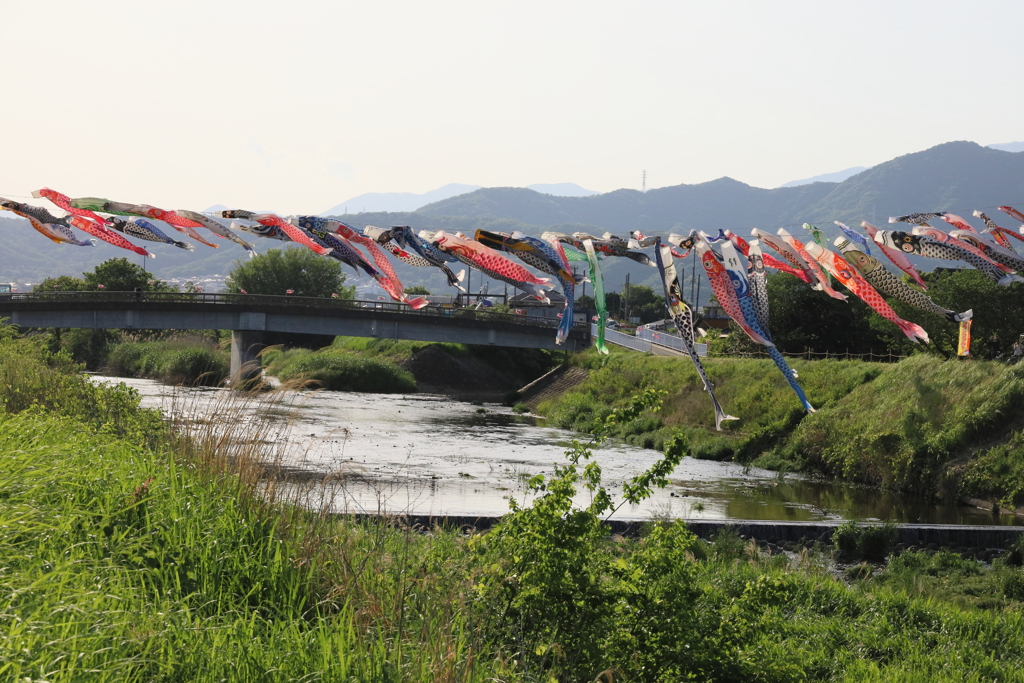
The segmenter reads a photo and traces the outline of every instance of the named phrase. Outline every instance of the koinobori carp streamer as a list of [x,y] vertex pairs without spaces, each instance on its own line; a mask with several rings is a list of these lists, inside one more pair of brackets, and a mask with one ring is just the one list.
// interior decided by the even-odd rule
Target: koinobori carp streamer
[[[655,246],[655,263],[662,281],[667,311],[675,324],[678,330],[682,331],[687,323],[687,308],[682,301],[670,247],[663,245],[659,242]],[[685,334],[680,334],[683,344],[701,380],[713,403],[716,429],[720,432],[722,421],[739,419],[724,412],[713,390],[713,385],[709,379],[692,342]],[[590,241],[586,239],[585,243],[589,245]]]
[[70,198],[49,188],[44,188],[31,193],[33,197],[44,197],[72,215],[69,221],[71,225],[115,246],[129,250],[144,257],[155,258],[155,256],[143,248],[135,245],[116,232],[106,227],[104,219],[91,211],[79,209],[71,206]]
[[133,217],[129,221],[119,216],[109,216],[104,223],[111,228],[134,238],[161,243],[167,243],[188,251],[194,251],[194,247],[189,243],[172,239],[151,223],[140,217]]
[[928,343],[929,339],[926,331],[918,325],[900,318],[870,284],[848,263],[840,256],[816,244],[807,244],[807,251],[814,258],[848,289],[884,318],[897,325],[911,341]]
[[700,255],[701,263],[719,303],[728,316],[733,319],[750,338],[757,343],[767,346],[774,346],[773,342],[766,338],[748,324],[742,312],[735,290],[723,265],[719,258],[701,233],[700,239],[696,242],[695,247]]
[[875,226],[865,221],[860,224],[868,233],[871,238],[880,248],[885,256],[898,268],[909,275],[923,290],[929,289],[920,274],[909,260],[905,254],[899,249],[894,248],[883,241],[879,241],[875,236],[880,232]]
[[525,291],[539,300],[548,301],[547,292],[552,286],[549,280],[536,277],[522,266],[518,265],[497,251],[472,240],[442,231],[437,231],[429,240],[467,265],[482,272],[489,277],[505,282]]
[[15,214],[27,219],[34,229],[48,239],[59,244],[67,244],[75,246],[96,246],[96,240],[79,240],[71,229],[68,222],[64,219],[57,218],[44,209],[1,198],[0,199],[0,207]]
[[[761,255],[762,263],[766,267],[788,273],[809,284],[811,283],[811,279],[808,273],[802,269],[797,269],[777,259],[769,254],[764,254],[762,251]],[[739,250],[744,256],[749,258],[750,245],[745,239],[729,230],[725,230],[724,233],[729,239]]]
[[[759,320],[750,292],[747,276],[747,264],[743,263],[734,243],[728,242],[722,245],[723,264],[736,293],[737,298],[747,324],[766,338],[770,336],[760,327]],[[782,355],[774,345],[766,346],[768,353],[800,401],[804,409],[809,413],[816,412],[796,380],[796,374],[790,367]]]
[[215,248],[219,246],[204,239],[192,228],[191,224],[162,209],[148,205],[123,203],[94,197],[69,198],[69,204],[76,209],[122,216],[134,216],[153,219],[165,222],[176,230],[203,244]]
[[886,269],[878,260],[859,250],[858,246],[843,237],[835,238],[834,245],[843,252],[844,259],[856,268],[861,275],[878,291],[920,309],[941,317],[952,322],[958,322],[972,318],[972,311],[959,313],[940,307],[924,294],[912,288]]

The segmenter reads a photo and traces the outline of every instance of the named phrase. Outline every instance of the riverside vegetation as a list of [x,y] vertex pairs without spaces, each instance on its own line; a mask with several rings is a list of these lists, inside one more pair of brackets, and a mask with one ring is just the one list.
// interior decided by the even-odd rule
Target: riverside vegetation
[[[223,393],[223,406],[201,416],[182,402],[167,416],[139,407],[138,395],[123,386],[93,386],[64,351],[55,354],[0,327],[0,640],[0,679],[16,681],[605,681],[748,680],[937,681],[1019,680],[1024,660],[1024,583],[1019,552],[988,567],[947,554],[904,553],[883,568],[865,565],[845,581],[832,574],[818,554],[770,555],[726,532],[711,544],[698,540],[680,523],[650,524],[639,540],[610,537],[602,521],[613,508],[648,495],[692,448],[684,433],[665,440],[665,457],[617,491],[606,490],[590,449],[601,440],[662,409],[660,392],[645,389],[591,425],[592,440],[574,442],[552,477],[531,479],[532,502],[514,508],[493,531],[468,535],[439,527],[422,534],[387,516],[372,522],[333,517],[317,504],[317,489],[289,483],[276,466],[289,424],[276,419],[295,392]],[[590,491],[592,503],[581,507],[571,501],[580,486]]]
[[1024,366],[977,360],[946,360],[922,353],[891,364],[836,360],[789,360],[817,412],[808,416],[770,360],[731,358],[708,359],[705,368],[725,409],[743,419],[723,423],[724,431],[715,433],[712,408],[689,359],[658,357],[620,350],[608,358],[589,351],[572,357],[570,363],[589,369],[588,379],[570,392],[537,408],[554,426],[589,432],[614,406],[623,405],[635,391],[651,388],[667,392],[663,406],[616,428],[615,435],[637,445],[660,449],[676,434],[686,435],[696,458],[735,460],[774,470],[812,472],[949,499],[962,495],[999,501],[1010,508],[1024,503]]

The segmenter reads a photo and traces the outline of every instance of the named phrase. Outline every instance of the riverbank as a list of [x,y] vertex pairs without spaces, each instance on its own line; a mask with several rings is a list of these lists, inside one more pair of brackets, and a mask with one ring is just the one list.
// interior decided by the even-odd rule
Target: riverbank
[[562,355],[540,350],[350,337],[337,337],[332,345],[316,351],[301,349],[286,350],[271,349],[262,353],[265,372],[284,381],[305,379],[319,382],[325,389],[384,393],[406,393],[417,392],[447,395],[464,400],[492,401],[501,402],[521,387],[545,373],[556,365]]
[[[266,375],[285,381],[310,382],[327,390],[383,393],[425,393],[446,395],[464,400],[502,402],[523,386],[553,368],[561,359],[562,354],[538,350],[348,337],[336,337],[331,345],[318,349],[269,347],[260,356]],[[230,354],[225,343],[212,338],[185,334],[168,339],[148,341],[126,340],[94,345],[89,356],[91,369],[117,376],[156,379],[172,384],[219,386],[229,380]]]
[[230,372],[230,351],[208,338],[195,338],[183,337],[169,340],[120,342],[111,346],[103,365],[104,372],[119,376],[157,379],[172,384],[220,386],[228,379]]
[[985,361],[946,361],[923,353],[892,364],[834,360],[790,361],[817,413],[807,415],[771,361],[746,359],[707,359],[705,365],[724,410],[742,419],[723,423],[724,432],[715,432],[711,404],[689,359],[654,357],[622,350],[607,358],[590,351],[571,357],[571,365],[588,370],[587,379],[572,390],[539,406],[537,410],[556,426],[585,432],[637,390],[651,388],[667,392],[660,411],[645,414],[618,429],[617,435],[629,442],[659,449],[677,432],[686,435],[695,458],[732,459],[768,469],[814,473],[950,500],[965,497],[994,501],[1011,510],[1024,502],[1024,367]]
[[[948,553],[907,552],[887,564],[852,564],[840,577],[815,549],[772,550],[723,531],[706,544],[680,524],[650,524],[634,541],[610,536],[592,509],[566,505],[577,470],[570,465],[546,481],[538,501],[509,515],[492,531],[470,536],[441,529],[423,535],[393,519],[355,521],[296,506],[274,474],[275,445],[289,422],[267,421],[240,392],[221,392],[230,405],[197,421],[187,407],[169,423],[138,405],[138,397],[124,387],[92,386],[65,357],[47,356],[32,341],[0,338],[0,458],[0,654],[0,673],[13,680],[172,681],[421,680],[470,681],[592,680],[608,670],[623,680],[789,681],[830,679],[851,681],[1015,679],[1024,663],[1024,572],[1007,558],[985,566]],[[588,470],[587,481],[600,486],[600,475]],[[219,416],[246,415],[246,420],[219,420]]]

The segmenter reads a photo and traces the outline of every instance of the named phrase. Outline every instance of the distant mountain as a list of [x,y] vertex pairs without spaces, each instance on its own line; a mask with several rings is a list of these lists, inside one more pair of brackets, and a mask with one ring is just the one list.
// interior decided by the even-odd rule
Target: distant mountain
[[554,184],[536,184],[528,185],[527,188],[543,194],[558,196],[579,197],[596,195],[602,193],[586,189],[574,183],[556,183]]
[[[971,211],[1024,201],[1024,155],[984,147],[972,142],[961,141],[942,144],[924,151],[905,155],[871,168],[835,186],[828,195],[804,211],[805,220],[830,222],[834,220],[884,222],[890,217],[912,212],[951,211],[971,220]],[[799,220],[795,214],[790,220]]]
[[1024,200],[1024,156],[964,141],[947,143],[880,164],[838,183],[817,183],[771,189],[757,188],[727,177],[699,184],[667,187],[647,191],[619,190],[589,197],[553,197],[522,188],[486,188],[425,206],[416,212],[420,220],[409,224],[426,227],[443,216],[504,218],[539,226],[561,223],[585,223],[621,233],[637,229],[650,232],[678,231],[691,228],[715,231],[720,227],[747,231],[754,226],[798,226],[804,222],[885,222],[889,216],[918,211],[950,210],[970,216],[971,210]]
[[793,187],[818,182],[838,183],[867,169],[867,167],[863,167],[857,166],[835,172],[815,176],[806,179],[790,181],[778,187]]
[[331,208],[321,214],[322,216],[341,215],[352,213],[375,212],[385,211],[391,212],[414,211],[427,204],[439,201],[479,189],[481,186],[456,183],[450,183],[437,189],[421,194],[405,192],[378,193],[374,192],[361,194]]
[[[322,213],[322,217],[361,213],[388,212],[408,212],[415,211],[426,205],[471,192],[483,186],[451,183],[438,189],[420,194],[404,192],[380,193],[365,193],[348,200]],[[526,186],[532,190],[544,194],[575,197],[591,196],[601,193],[586,189],[574,183],[557,183],[553,184],[537,184]]]
[[[882,227],[892,215],[948,209],[973,222],[972,210],[1017,203],[1024,206],[1024,155],[960,141],[943,144],[874,166],[838,183],[821,182],[771,189],[757,188],[730,178],[650,190],[646,193],[625,189],[588,196],[557,196],[525,188],[480,188],[403,212],[369,212],[346,219],[355,225],[410,225],[416,229],[460,231],[470,235],[479,228],[538,235],[545,231],[602,233],[608,231],[624,236],[632,230],[661,234],[699,229],[714,234],[727,227],[747,236],[755,225],[773,232],[782,225],[795,235],[806,237],[800,226],[806,221],[817,225],[833,238],[838,232],[832,221],[840,220],[856,228],[863,219]],[[37,282],[47,275],[78,274],[113,256],[126,256],[138,263],[136,256],[106,244],[88,248],[54,245],[31,229],[25,220],[0,219],[6,247],[0,253],[0,281]],[[159,277],[197,277],[214,273],[226,274],[244,252],[232,243],[219,239],[219,250],[197,245],[194,254],[166,245],[146,244],[159,257],[145,264]],[[605,279],[610,292],[618,289],[628,273],[632,283],[657,284],[656,270],[625,259],[605,260]],[[421,284],[438,293],[447,290],[440,270],[396,264],[396,270],[405,285]],[[281,242],[254,239],[258,252],[283,246]],[[690,278],[697,274],[689,262],[683,277]],[[473,273],[473,290],[479,286]]]
[[1024,141],[1017,141],[1019,142],[1000,143],[987,145],[988,147],[993,149],[1015,153],[1024,151]]

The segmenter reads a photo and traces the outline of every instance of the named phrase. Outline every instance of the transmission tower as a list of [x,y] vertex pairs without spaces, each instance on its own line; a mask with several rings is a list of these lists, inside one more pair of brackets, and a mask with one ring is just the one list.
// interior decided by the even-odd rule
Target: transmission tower
[[643,170],[642,177],[642,189],[641,191],[645,193],[646,191],[646,170]]

